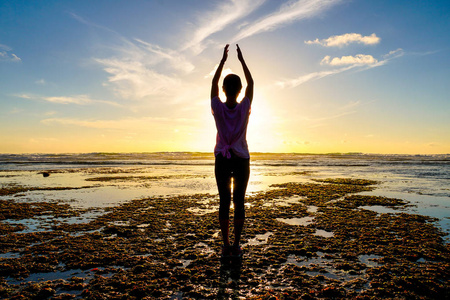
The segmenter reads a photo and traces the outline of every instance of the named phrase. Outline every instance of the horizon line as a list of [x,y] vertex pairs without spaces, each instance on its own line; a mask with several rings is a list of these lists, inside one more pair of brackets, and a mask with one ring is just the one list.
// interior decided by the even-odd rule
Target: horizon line
[[[133,152],[114,152],[96,151],[91,152],[22,152],[18,153],[4,152],[0,152],[0,155],[66,155],[89,154],[153,154],[167,154],[171,153],[200,154],[209,154],[214,155],[214,151],[147,151],[141,152],[137,151]],[[347,152],[264,152],[256,151],[254,152],[250,152],[250,156],[253,155],[276,154],[305,155],[394,155],[415,156],[420,155],[424,156],[443,155],[450,155],[450,153],[436,153],[432,154],[428,153],[386,153],[364,152],[353,151]]]

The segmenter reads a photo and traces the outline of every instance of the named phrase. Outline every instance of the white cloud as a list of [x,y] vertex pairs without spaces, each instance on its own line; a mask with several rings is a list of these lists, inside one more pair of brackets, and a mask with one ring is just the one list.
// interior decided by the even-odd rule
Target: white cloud
[[[160,64],[165,64],[168,62],[171,68],[188,73],[194,69],[194,65],[189,61],[185,57],[181,52],[166,48],[153,44],[147,42],[137,38],[131,40],[123,36],[117,32],[109,28],[90,21],[74,13],[69,13],[73,18],[81,23],[94,28],[100,29],[106,32],[112,33],[117,37],[115,38],[124,44],[119,47],[111,47],[114,51],[118,53],[120,58],[115,57],[116,60],[129,61],[127,62],[138,61],[146,66]],[[102,61],[102,59],[98,59],[97,63]]]
[[121,39],[124,44],[118,47],[112,48],[116,52],[115,56],[104,58],[93,58],[95,62],[101,65],[104,71],[109,74],[108,83],[118,95],[124,99],[133,100],[139,100],[144,99],[150,96],[170,96],[177,92],[181,87],[181,76],[191,73],[195,67],[184,55],[178,51],[152,44],[140,39],[128,40],[122,37]]
[[[298,116],[297,118],[306,124],[307,128],[316,128],[326,126],[330,126],[332,120],[343,118],[348,118],[348,116],[353,115],[358,113],[358,107],[368,104],[372,102],[361,103],[361,101],[350,101],[346,104],[338,104],[334,107],[329,107],[328,109],[320,111],[317,116]],[[348,136],[344,133],[344,137]]]
[[[136,38],[135,40],[140,43],[147,52],[140,55],[144,58],[152,59],[156,62],[152,63],[154,64],[161,61],[168,61],[171,65],[172,68],[182,71],[186,73],[189,73],[195,69],[194,65],[184,57],[184,55],[177,51],[166,48],[163,48],[157,45],[154,45]],[[150,57],[149,58],[150,54],[154,54],[154,57]]]
[[9,46],[2,44],[0,44],[0,49],[2,49],[6,51],[11,51],[12,50]]
[[172,90],[177,88],[180,84],[179,80],[175,77],[165,75],[157,72],[151,69],[138,59],[124,59],[111,58],[109,59],[96,59],[97,62],[104,66],[104,71],[110,74],[108,81],[114,85],[114,89],[118,95],[125,99],[138,100],[149,96],[162,95],[166,95],[170,94]]
[[24,99],[45,101],[53,103],[62,104],[67,104],[88,105],[97,103],[101,103],[109,105],[122,107],[123,106],[115,102],[104,100],[91,99],[88,95],[63,96],[54,96],[48,97],[29,94],[17,94],[13,96]]
[[16,94],[14,95],[13,96],[24,99],[33,99],[37,97],[29,94]]
[[49,102],[63,104],[75,104],[84,105],[93,103],[93,102],[90,98],[85,95],[78,95],[76,96],[71,96],[73,97],[67,96],[45,97],[42,97],[41,99]]
[[346,110],[342,108],[340,109],[335,109],[338,111],[335,113],[323,116],[308,117],[308,116],[299,117],[299,119],[303,121],[307,126],[309,128],[316,128],[330,125],[328,121],[342,118],[357,113],[357,111],[355,110]]
[[185,128],[186,127],[194,127],[195,120],[182,118],[143,117],[141,118],[129,118],[114,120],[87,120],[71,118],[50,118],[41,120],[41,123],[48,125],[61,125],[74,126],[98,129],[107,129],[123,131],[132,131],[141,130],[147,133],[150,125],[155,128],[165,128],[172,127],[174,128],[178,126]]
[[[362,105],[361,101],[350,101],[345,105],[341,106],[340,109],[345,110],[353,109],[354,108],[358,107]],[[370,103],[372,102],[368,102],[365,104]]]
[[15,54],[11,52],[12,50],[9,46],[1,44],[0,45],[0,62],[21,62],[21,58],[20,58]]
[[21,57],[20,59],[17,55],[16,57],[16,54],[12,53],[11,56],[11,61],[16,62],[17,62],[21,61]]
[[383,56],[383,58],[388,59],[397,57],[402,56],[403,56],[404,52],[402,48],[398,48],[398,49],[390,51],[390,52]]
[[315,80],[332,75],[333,75],[349,70],[355,67],[356,66],[348,66],[338,69],[337,69],[326,71],[313,72],[299,77],[294,79],[286,80],[282,81],[278,81],[275,83],[278,87],[283,88],[291,88],[296,87],[306,82]]
[[213,34],[222,30],[230,24],[246,16],[263,4],[266,0],[233,0],[230,2],[221,2],[219,6],[213,11],[202,14],[199,24],[197,24],[197,28],[189,40],[182,49],[184,50],[191,49],[197,54],[204,50],[205,40]]
[[351,43],[357,43],[367,45],[372,45],[380,43],[381,38],[377,37],[375,33],[373,33],[369,36],[362,36],[361,34],[353,33],[347,33],[345,34],[332,36],[326,39],[321,39],[323,40],[316,39],[312,41],[305,41],[306,44],[318,44],[327,47],[340,47],[345,46]]
[[86,120],[67,118],[48,118],[50,119],[45,119],[40,122],[47,125],[68,125],[82,127],[101,129],[121,129],[126,130],[132,128],[136,125],[136,120],[129,119],[121,120]]
[[233,40],[237,41],[261,32],[272,31],[282,26],[299,20],[316,16],[332,6],[338,4],[341,0],[298,0],[296,1],[290,1],[287,3],[282,5],[278,11],[268,15],[243,29]]
[[313,72],[299,77],[298,78],[282,80],[275,82],[275,85],[281,88],[293,88],[307,82],[323,78],[331,75],[335,75],[352,69],[359,71],[367,70],[376,67],[382,66],[392,59],[397,58],[403,55],[403,49],[396,49],[398,50],[391,51],[382,57],[385,59],[379,61],[371,56],[367,55],[346,56],[339,58],[331,58],[330,56],[326,56],[321,62],[322,65],[342,66],[340,68],[324,71]]
[[100,29],[106,32],[112,33],[117,37],[115,38],[124,44],[120,47],[113,47],[113,50],[121,54],[123,58],[127,57],[131,60],[134,58],[144,61],[148,64],[155,64],[168,61],[173,68],[183,70],[188,73],[193,70],[194,66],[186,60],[182,54],[176,51],[155,45],[136,38],[132,41],[113,30],[105,26],[100,25],[90,21],[74,13],[69,13],[73,18],[81,23],[94,28]]
[[[217,68],[218,68],[219,64],[216,64],[213,70],[208,74],[204,76],[205,79],[210,78],[212,78],[216,72]],[[221,77],[225,77],[230,74],[234,73],[230,68],[226,68],[222,70]]]
[[83,24],[103,30],[119,35],[117,32],[107,27],[99,25],[84,18],[72,12],[69,12],[69,13],[74,19]]
[[146,98],[150,96],[169,96],[180,89],[181,84],[180,77],[193,71],[195,67],[186,57],[182,52],[152,44],[141,39],[128,39],[112,29],[99,25],[73,13],[69,13],[72,17],[81,23],[107,32],[112,33],[116,36],[115,40],[121,42],[120,46],[109,46],[115,54],[108,57],[101,57],[93,58],[93,61],[101,66],[105,72],[109,74],[108,81],[104,85],[112,88],[118,96],[124,99],[134,100],[138,100]]
[[303,118],[306,120],[310,122],[317,123],[321,122],[335,119],[339,118],[352,114],[356,113],[357,112],[353,110],[351,111],[344,111],[334,114],[328,116],[313,118]]
[[355,56],[350,56],[334,57],[332,60],[330,56],[325,56],[323,60],[322,58],[321,64],[336,66],[349,65],[372,65],[378,63],[378,60],[376,59],[371,55],[358,54]]

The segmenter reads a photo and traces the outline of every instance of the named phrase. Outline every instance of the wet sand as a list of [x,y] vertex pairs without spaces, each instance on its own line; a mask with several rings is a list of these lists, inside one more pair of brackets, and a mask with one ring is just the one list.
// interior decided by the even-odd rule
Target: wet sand
[[[243,237],[244,256],[241,261],[220,262],[221,241],[217,221],[218,197],[212,193],[189,194],[147,197],[132,200],[104,209],[74,207],[63,201],[31,202],[0,200],[0,220],[9,220],[0,222],[0,297],[6,299],[72,299],[76,298],[99,299],[316,299],[324,298],[361,299],[395,298],[400,299],[448,299],[450,292],[450,246],[443,241],[444,234],[433,224],[434,218],[404,213],[401,209],[411,204],[403,200],[355,193],[374,190],[378,183],[370,180],[342,178],[274,184],[269,189],[249,194],[246,206],[247,217]],[[134,178],[121,174],[114,177],[93,176],[92,182],[119,181],[150,181],[162,178]],[[28,190],[53,189],[46,187],[3,186],[0,195],[20,195]],[[379,213],[364,208],[372,206],[390,207],[399,213]],[[38,230],[33,230],[33,220],[39,220]]]

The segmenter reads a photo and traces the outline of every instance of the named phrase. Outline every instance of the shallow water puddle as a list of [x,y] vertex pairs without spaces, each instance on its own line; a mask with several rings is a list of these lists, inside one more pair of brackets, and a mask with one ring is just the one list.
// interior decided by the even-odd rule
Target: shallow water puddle
[[117,226],[129,226],[130,224],[130,222],[129,221],[125,221],[117,220],[119,221],[115,221],[109,222],[109,224]]
[[351,273],[348,271],[342,270],[335,267],[338,260],[328,258],[324,257],[324,253],[317,251],[318,257],[307,258],[303,258],[299,256],[293,254],[289,255],[285,264],[293,264],[297,266],[306,268],[305,273],[311,276],[315,276],[320,275],[326,277],[330,279],[347,281],[362,277],[364,272],[360,274],[355,273]]
[[313,233],[313,235],[317,236],[326,237],[324,238],[329,238],[334,236],[334,233],[332,232],[327,231],[319,229],[316,229],[315,233]]
[[306,267],[305,273],[311,276],[322,275],[329,278],[334,279],[340,279],[340,274],[339,270],[334,269],[332,266],[333,261],[323,258],[322,255],[324,253],[318,253],[320,257],[316,257],[303,259],[293,254],[289,255],[285,264],[293,264],[300,267]]
[[306,197],[294,196],[295,197],[285,198],[279,198],[273,199],[263,204],[263,207],[267,207],[280,206],[286,207],[291,205],[293,204],[297,204],[302,200],[306,199]]
[[314,219],[314,217],[312,217],[306,216],[308,217],[296,218],[278,218],[275,220],[291,225],[306,226],[312,224]]
[[307,212],[310,213],[316,213],[318,211],[318,207],[316,206],[309,205],[311,206],[307,206]]
[[151,225],[147,223],[143,223],[138,225],[135,227],[141,228],[145,228]]
[[371,254],[372,255],[359,255],[358,258],[360,261],[360,262],[364,264],[368,267],[377,267],[382,265],[375,260],[377,260],[383,257],[380,256]]
[[191,212],[197,215],[203,215],[216,212],[219,210],[219,205],[217,205],[217,199],[213,199],[207,198],[203,200],[196,200],[197,206],[187,208],[187,211]]
[[199,249],[202,254],[206,254],[208,255],[214,253],[214,251],[206,244],[202,242],[200,242],[196,244],[193,246],[197,249]]
[[20,253],[18,252],[6,252],[8,253],[4,253],[0,254],[0,259],[18,258],[20,257]]
[[190,263],[194,260],[186,259],[181,259],[182,266],[179,267],[184,268],[185,268],[190,265]]
[[[314,257],[306,258],[292,254],[287,257],[287,260],[284,265],[292,264],[297,266],[306,268],[305,273],[311,276],[315,276],[320,275],[332,279],[348,281],[357,279],[358,278],[363,279],[366,272],[364,267],[358,266],[358,263],[350,263],[348,266],[349,269],[340,267],[338,266],[343,264],[347,266],[347,262],[345,262],[340,259],[327,257],[324,253],[320,251],[316,253],[319,257]],[[371,255],[358,255],[359,263],[363,264],[368,268],[378,267],[382,265],[375,260],[382,258],[381,256],[371,254]]]
[[12,225],[21,225],[25,226],[25,229],[21,231],[18,231],[18,233],[25,233],[40,232],[50,230],[47,228],[45,228],[44,224],[46,224],[42,218],[27,218],[29,219],[13,220],[9,219],[4,222],[5,224]]
[[[382,188],[375,191],[362,192],[361,195],[380,196],[391,198],[403,199],[413,205],[408,207],[401,208],[396,210],[389,207],[381,206],[361,206],[360,209],[372,210],[380,214],[383,213],[396,213],[403,212],[411,214],[419,214],[434,217],[440,219],[435,222],[443,231],[446,235],[444,239],[446,243],[450,243],[450,219],[448,218],[450,210],[449,197],[447,191],[450,189],[441,187],[441,191],[445,193],[437,193],[433,195],[428,195],[420,193],[414,193],[410,191],[393,191],[386,188]],[[412,188],[408,184],[408,189]]]
[[211,236],[215,239],[219,238],[221,233],[219,229],[218,231],[217,231]]
[[[276,220],[290,225],[299,226],[307,226],[313,223],[314,219],[314,217],[308,216],[307,217],[297,218],[277,218]],[[335,236],[333,232],[327,231],[320,229],[316,229],[316,230],[313,234],[313,235],[328,238]]]
[[217,205],[212,205],[206,208],[194,207],[187,208],[187,211],[191,212],[197,215],[203,215],[216,212],[219,210],[219,206]]
[[104,210],[93,210],[81,214],[77,216],[67,217],[55,217],[51,215],[35,216],[37,217],[18,220],[9,219],[0,221],[6,224],[17,225],[21,225],[25,226],[25,229],[21,231],[17,231],[16,233],[27,233],[48,231],[52,230],[52,226],[63,224],[82,224],[87,223],[104,214]]
[[91,210],[74,217],[59,217],[55,218],[51,216],[47,217],[48,220],[53,222],[57,222],[67,224],[81,224],[88,223],[105,214],[105,212],[102,208],[97,210]]
[[[94,233],[98,233],[102,232],[103,229],[104,231],[104,227],[100,227],[100,228],[92,230],[85,231],[73,232],[67,233],[71,236],[76,237],[84,235],[86,235]],[[104,239],[108,239],[108,237],[104,237]],[[117,235],[116,236],[117,238]]]
[[248,245],[253,246],[267,244],[269,237],[274,234],[271,232],[266,232],[268,233],[256,235],[256,237],[251,239],[249,239],[247,243],[243,245],[244,247]]
[[67,280],[75,276],[81,278],[85,281],[92,279],[97,272],[101,272],[101,276],[106,277],[111,277],[116,273],[104,273],[105,267],[98,267],[91,269],[87,270],[75,269],[71,269],[63,271],[61,270],[57,270],[53,272],[49,272],[33,273],[29,275],[26,279],[18,280],[8,277],[5,279],[11,284],[20,284],[24,282],[40,282],[52,280],[56,280],[60,279]]

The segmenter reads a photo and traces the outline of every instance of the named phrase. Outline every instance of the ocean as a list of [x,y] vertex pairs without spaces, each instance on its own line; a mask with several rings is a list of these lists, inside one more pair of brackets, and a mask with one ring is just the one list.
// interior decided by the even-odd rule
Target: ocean
[[[161,153],[92,153],[70,154],[0,154],[0,187],[22,186],[30,188],[21,193],[10,194],[0,196],[0,200],[6,200],[40,202],[65,202],[77,208],[97,208],[100,215],[104,208],[118,205],[133,199],[155,196],[167,196],[204,193],[217,194],[214,176],[214,156],[210,153],[172,152]],[[383,155],[358,153],[338,154],[297,154],[253,153],[251,160],[251,175],[247,191],[250,194],[269,189],[272,184],[292,182],[310,182],[314,179],[337,178],[353,178],[375,180],[379,182],[375,190],[361,194],[381,196],[406,200],[412,205],[402,209],[401,212],[430,216],[436,218],[436,224],[446,235],[444,240],[449,241],[450,231],[450,155]],[[363,207],[382,213],[397,213],[400,211],[380,206]],[[38,221],[26,220],[27,231],[42,231]],[[91,212],[73,222],[82,222],[95,217],[95,213]],[[50,176],[44,177],[42,172],[47,172]],[[14,223],[13,219],[1,221]]]

